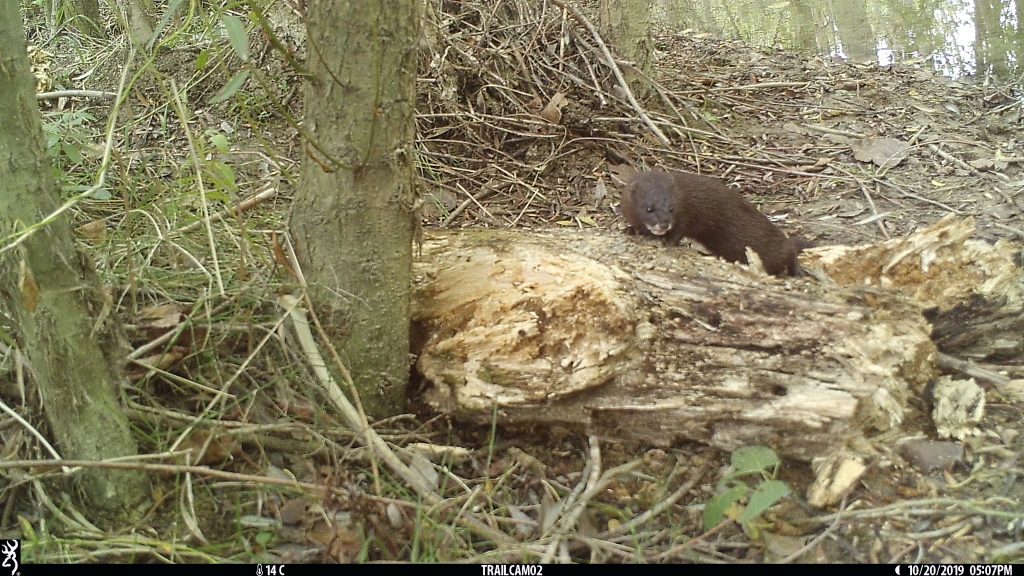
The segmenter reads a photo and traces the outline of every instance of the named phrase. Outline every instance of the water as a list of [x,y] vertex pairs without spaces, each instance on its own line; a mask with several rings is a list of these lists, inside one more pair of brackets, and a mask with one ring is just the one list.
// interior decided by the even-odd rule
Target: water
[[740,39],[754,46],[787,48],[861,62],[871,61],[883,65],[899,62],[921,63],[951,77],[974,77],[980,80],[996,78],[1002,81],[1019,82],[1024,72],[1020,65],[1024,50],[1024,0],[696,0],[655,0],[659,19],[672,28],[708,32],[721,37]]

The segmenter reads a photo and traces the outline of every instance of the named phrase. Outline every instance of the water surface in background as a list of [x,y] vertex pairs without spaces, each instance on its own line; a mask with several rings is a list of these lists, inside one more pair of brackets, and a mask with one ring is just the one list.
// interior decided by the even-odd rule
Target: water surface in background
[[900,61],[933,66],[937,71],[952,77],[972,76],[980,80],[996,78],[1003,82],[1019,83],[1024,70],[1020,66],[1024,45],[1021,23],[1024,19],[1024,0],[671,0],[655,0],[657,19],[673,29],[708,32],[720,37],[740,39],[754,46],[788,48],[861,62],[872,61],[884,65]]

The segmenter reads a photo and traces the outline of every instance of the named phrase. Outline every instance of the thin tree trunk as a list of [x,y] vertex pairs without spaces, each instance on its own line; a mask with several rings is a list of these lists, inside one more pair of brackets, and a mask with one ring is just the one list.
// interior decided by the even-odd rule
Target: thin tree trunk
[[122,26],[134,45],[138,48],[145,48],[153,38],[156,21],[156,10],[153,0],[128,0],[122,4],[120,17]]
[[[86,256],[77,251],[66,214],[45,225],[38,224],[58,207],[59,193],[46,155],[17,3],[0,1],[0,87],[0,170],[0,221],[3,253],[0,259],[0,292],[6,307],[15,318],[21,348],[27,356],[61,457],[92,460],[136,455],[138,450],[119,402],[124,340],[110,299]],[[92,469],[81,472],[82,487],[90,505],[103,510],[123,510],[142,500],[149,492],[145,476],[133,471]],[[37,225],[38,229],[18,246],[10,249],[13,236]]]
[[65,12],[65,21],[69,22],[72,28],[82,33],[92,37],[99,38],[104,36],[101,21],[98,0],[68,0],[63,3],[63,8]]
[[322,0],[309,2],[307,17],[311,78],[305,89],[306,127],[312,137],[303,168],[303,183],[296,196],[290,225],[298,245],[299,258],[318,314],[334,342],[340,345],[342,356],[358,388],[365,410],[372,416],[392,415],[404,409],[409,370],[408,343],[410,283],[415,197],[413,163],[415,81],[419,25],[417,0],[338,3]]
[[[633,68],[649,76],[652,68],[653,54],[651,31],[653,0],[601,0],[600,5],[600,26],[602,35],[616,48],[616,53],[624,59],[633,63]],[[637,96],[644,96],[647,90],[647,84],[641,80],[633,70],[627,68],[623,71],[631,88]]]
[[833,12],[838,33],[844,51],[847,57],[856,62],[874,61],[878,58],[875,49],[876,35],[868,20],[865,6],[863,2],[849,2],[841,0],[833,3]]

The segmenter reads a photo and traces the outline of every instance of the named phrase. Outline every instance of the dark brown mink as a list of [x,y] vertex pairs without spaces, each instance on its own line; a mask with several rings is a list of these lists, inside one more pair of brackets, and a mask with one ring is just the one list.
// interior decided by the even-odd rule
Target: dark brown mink
[[662,171],[650,171],[636,175],[622,194],[620,212],[636,233],[661,237],[670,245],[676,245],[683,236],[697,241],[712,253],[728,261],[747,263],[745,249],[748,245],[760,258],[767,273],[775,275],[797,275],[801,273],[797,262],[798,244],[773,224],[748,201],[718,178],[686,173],[670,173]]

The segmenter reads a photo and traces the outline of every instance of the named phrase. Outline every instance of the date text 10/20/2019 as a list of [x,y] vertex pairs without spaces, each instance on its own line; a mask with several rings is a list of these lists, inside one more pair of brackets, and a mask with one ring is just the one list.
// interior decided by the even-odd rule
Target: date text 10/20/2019
[[1013,564],[906,564],[898,565],[895,572],[899,576],[1013,576]]

